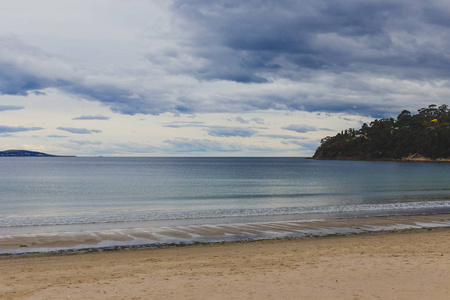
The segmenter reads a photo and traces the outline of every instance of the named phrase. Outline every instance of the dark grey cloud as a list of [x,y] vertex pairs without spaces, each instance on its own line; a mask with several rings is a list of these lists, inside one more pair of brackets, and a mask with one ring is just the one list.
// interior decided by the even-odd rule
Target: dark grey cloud
[[32,74],[28,74],[19,69],[14,65],[10,63],[0,62],[0,91],[2,94],[19,95],[27,95],[29,90],[37,88],[46,88],[54,85],[51,81]]
[[183,109],[179,110],[177,106],[170,101],[168,93],[157,88],[154,90],[146,91],[140,94],[133,90],[134,86],[126,86],[120,87],[116,85],[117,78],[111,77],[105,79],[106,83],[89,83],[75,81],[63,88],[65,91],[93,101],[99,101],[105,104],[113,111],[118,113],[131,115],[140,114],[150,114],[157,115],[168,111],[186,113]]
[[[440,88],[450,80],[450,35],[449,6],[443,1],[335,0],[298,1],[292,0],[224,0],[220,1],[174,0],[171,9],[174,20],[161,42],[161,48],[148,50],[148,63],[137,70],[113,70],[93,69],[15,38],[9,37],[0,38],[0,93],[14,95],[41,94],[48,88],[54,88],[84,99],[101,102],[115,112],[123,114],[158,114],[166,112],[189,114],[208,112],[239,112],[257,110],[301,110],[313,112],[341,112],[379,117],[391,116],[402,109],[417,109],[429,97],[441,97],[437,103],[448,101],[442,94],[410,92],[405,97],[404,91],[387,86],[385,81],[400,82],[405,79],[418,83],[430,84]],[[223,81],[237,82],[252,88],[243,93],[240,84],[237,89],[216,92],[214,84],[203,89],[204,85]],[[291,86],[309,85],[287,93],[281,88],[270,90],[271,85],[276,85],[287,80]],[[412,100],[403,100],[410,95],[417,96]],[[415,103],[406,108],[404,103]],[[251,121],[242,118],[237,122]],[[171,80],[158,81],[161,77]]]
[[34,45],[25,42],[17,38],[11,37],[0,37],[0,86],[0,94],[19,95],[27,95],[31,93],[43,94],[42,90],[49,88],[56,88],[65,92],[90,100],[102,102],[115,112],[133,115],[138,113],[147,114],[157,114],[169,111],[177,111],[176,104],[168,100],[168,92],[158,87],[153,90],[142,87],[140,92],[136,91],[136,86],[126,80],[133,74],[119,72],[113,73],[102,73],[98,70],[90,69],[68,60],[54,53],[47,52]]
[[[232,96],[216,96],[213,101],[200,104],[194,108],[199,112],[233,112],[237,113],[245,111],[270,110],[283,110],[317,112],[338,113],[345,113],[370,116],[375,117],[385,117],[394,114],[398,114],[398,111],[404,109],[404,105],[399,106],[393,101],[385,96],[379,88],[373,91],[363,91],[365,99],[357,99],[353,96],[348,96],[355,92],[350,88],[346,90],[349,94],[344,93],[336,96],[336,90],[342,93],[343,88],[338,81],[335,85],[330,84],[326,86],[315,86],[313,80],[309,83],[312,87],[306,92],[300,90],[294,93],[284,93],[282,88],[272,91],[259,93],[257,89],[248,93],[237,94]],[[183,99],[186,103],[196,103],[196,99],[189,96],[184,96]],[[356,81],[359,79],[351,77],[348,81]],[[321,89],[328,89],[327,93]]]
[[45,129],[41,127],[24,127],[20,126],[16,127],[14,126],[10,126],[0,125],[0,133],[12,133],[29,131],[33,131],[40,130]]
[[47,137],[54,138],[65,138],[68,136],[58,135],[47,135]]
[[23,106],[9,105],[0,105],[0,111],[17,110],[21,110],[25,108]]
[[72,120],[108,120],[111,118],[109,117],[99,115],[95,116],[87,115],[83,115],[83,116],[72,118]]
[[274,77],[286,77],[299,79],[308,75],[302,70],[319,70],[329,72],[358,72],[365,69],[371,72],[395,75],[408,78],[448,78],[450,74],[450,59],[446,50],[450,45],[450,23],[447,19],[450,9],[440,1],[370,1],[346,0],[330,1],[326,0],[310,1],[280,0],[228,1],[207,1],[175,0],[173,9],[189,27],[196,29],[189,44],[193,56],[201,58],[206,62],[202,68],[190,72],[198,78],[232,80],[240,82],[265,82]]
[[250,137],[256,134],[257,132],[256,130],[249,128],[229,127],[213,127],[208,130],[208,134],[212,136],[221,137]]
[[82,128],[64,127],[59,127],[56,129],[60,130],[76,134],[87,134],[98,133],[102,132],[101,130],[91,129]]
[[317,129],[315,126],[311,126],[303,124],[293,124],[295,125],[291,125],[283,127],[281,129],[293,131],[300,133],[306,133],[312,131],[317,131]]
[[[23,42],[16,38],[8,37],[2,37],[0,40],[0,50],[2,54],[0,58],[0,93],[4,94],[21,95],[26,95],[30,92],[51,87],[55,87],[58,85],[64,85],[64,80],[57,75],[55,76],[50,72],[46,74],[50,69],[35,69],[39,65],[44,68],[49,66],[45,63],[51,63],[55,66],[55,61],[52,62],[52,56],[37,47]],[[64,64],[61,62],[56,62],[57,68]]]

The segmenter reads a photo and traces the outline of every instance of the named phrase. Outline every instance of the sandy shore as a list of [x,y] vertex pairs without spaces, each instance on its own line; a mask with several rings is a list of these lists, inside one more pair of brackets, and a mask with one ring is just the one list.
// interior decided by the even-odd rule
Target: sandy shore
[[450,229],[436,229],[431,231],[419,231],[369,235],[249,242],[151,249],[133,249],[117,251],[64,255],[16,256],[0,258],[0,299],[379,299],[450,299]]
[[156,245],[207,242],[221,242],[243,240],[273,239],[283,237],[291,237],[298,238],[312,236],[344,235],[386,231],[394,231],[405,229],[450,228],[450,213],[442,214],[374,217],[304,220],[295,220],[263,222],[248,222],[221,224],[198,224],[182,226],[173,226],[130,228],[113,228],[102,230],[87,230],[81,227],[76,231],[71,232],[62,230],[54,232],[41,232],[22,234],[11,234],[5,233],[0,236],[0,254],[63,251],[89,248],[116,247],[129,247],[143,245]]

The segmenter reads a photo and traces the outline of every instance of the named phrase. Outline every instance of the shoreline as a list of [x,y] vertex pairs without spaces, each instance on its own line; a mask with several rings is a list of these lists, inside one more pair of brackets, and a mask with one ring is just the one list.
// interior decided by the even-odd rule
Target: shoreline
[[117,246],[112,246],[85,248],[58,250],[46,252],[34,252],[12,253],[0,253],[0,260],[11,258],[11,259],[23,257],[46,257],[59,256],[78,255],[113,252],[149,250],[196,247],[207,246],[215,246],[251,243],[284,241],[297,240],[310,240],[334,238],[357,237],[397,234],[420,233],[442,231],[450,231],[450,227],[444,226],[442,227],[420,228],[408,228],[373,231],[366,231],[359,233],[331,233],[323,235],[307,235],[300,237],[291,237],[287,236],[274,238],[250,239],[235,240],[229,241],[200,242],[184,243],[162,243],[144,244]]
[[361,235],[380,232],[393,232],[405,230],[424,230],[436,228],[450,228],[450,214],[446,213],[442,214],[374,216],[369,217],[302,220],[294,220],[236,223],[171,226],[130,228],[116,228],[94,231],[56,232],[28,234],[4,235],[0,236],[0,257],[30,254],[46,254],[107,251],[111,250],[141,248],[154,248],[172,246],[182,246],[192,244],[209,244],[246,241],[335,236]]
[[450,228],[425,230],[402,230],[397,232],[312,238],[304,238],[193,245],[182,247],[131,249],[60,255],[39,255],[0,257],[0,299],[52,299],[56,297],[80,299],[131,299],[135,298],[184,299],[270,299],[278,298],[293,299],[300,297],[307,299],[363,299],[372,298],[395,299],[446,299],[450,294],[450,259]]
[[371,161],[375,162],[378,161],[383,162],[387,161],[394,162],[426,162],[445,163],[450,162],[450,158],[439,158],[433,159],[428,157],[418,156],[411,156],[407,157],[404,157],[399,159],[393,158],[366,159],[359,157],[326,157],[328,158],[320,157],[308,157],[305,159],[318,160],[325,160],[346,161]]

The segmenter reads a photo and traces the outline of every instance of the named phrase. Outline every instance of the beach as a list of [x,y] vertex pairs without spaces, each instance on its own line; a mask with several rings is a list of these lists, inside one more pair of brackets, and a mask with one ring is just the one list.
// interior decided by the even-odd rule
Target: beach
[[268,240],[248,242],[222,243],[160,248],[130,249],[115,251],[101,251],[90,253],[23,255],[1,256],[0,261],[0,299],[7,299],[378,299],[450,299],[450,233],[449,229],[405,230],[396,232],[328,237]]
[[293,299],[450,299],[450,209],[448,165],[424,163],[316,161],[296,158],[126,158],[38,158],[30,160],[16,159],[2,161],[0,191],[0,299]]

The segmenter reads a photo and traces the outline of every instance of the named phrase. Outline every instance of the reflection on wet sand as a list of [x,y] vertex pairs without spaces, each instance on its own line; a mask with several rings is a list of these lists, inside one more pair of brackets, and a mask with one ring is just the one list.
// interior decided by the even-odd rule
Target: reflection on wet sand
[[348,219],[295,221],[263,222],[248,223],[191,225],[167,227],[158,227],[72,232],[59,232],[32,234],[5,235],[0,237],[0,253],[47,252],[74,249],[117,247],[153,246],[171,244],[249,240],[266,239],[288,237],[298,238],[316,236],[360,234],[371,232],[392,231],[410,229],[424,229],[442,227],[440,228],[450,227],[450,214],[438,214],[436,215],[378,217]]

